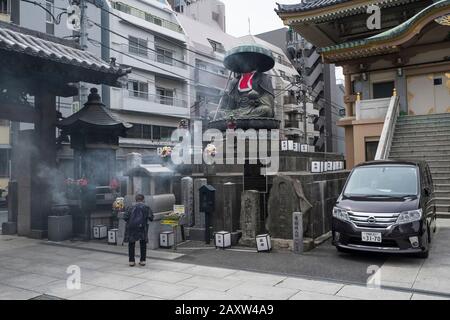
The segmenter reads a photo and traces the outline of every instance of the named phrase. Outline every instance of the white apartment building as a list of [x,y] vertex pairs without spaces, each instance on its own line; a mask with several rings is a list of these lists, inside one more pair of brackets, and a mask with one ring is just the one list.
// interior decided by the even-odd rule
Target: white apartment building
[[218,0],[168,0],[169,4],[172,6],[173,10],[190,18],[194,20],[213,27],[217,27],[224,32],[226,32],[226,14],[225,5],[222,1]]
[[155,157],[157,148],[168,144],[173,130],[177,128],[181,120],[190,117],[190,96],[189,83],[192,79],[186,48],[186,36],[174,13],[165,1],[153,0],[134,0],[120,1],[110,0],[112,14],[110,22],[110,29],[115,31],[110,37],[111,56],[118,64],[132,68],[132,72],[128,78],[127,88],[111,88],[111,109],[124,120],[135,125],[128,133],[128,137],[119,140],[123,152],[119,152],[119,157],[131,151],[138,151],[149,157]]

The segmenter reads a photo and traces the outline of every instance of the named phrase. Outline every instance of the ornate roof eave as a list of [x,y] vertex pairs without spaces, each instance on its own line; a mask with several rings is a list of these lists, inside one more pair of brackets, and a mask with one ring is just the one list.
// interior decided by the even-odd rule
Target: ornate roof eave
[[346,17],[360,14],[366,12],[368,6],[373,5],[378,5],[381,9],[391,7],[399,6],[414,2],[417,2],[421,0],[371,0],[373,1],[364,0],[362,1],[348,1],[331,6],[317,8],[310,11],[284,11],[276,10],[277,13],[284,22],[285,25],[304,24],[308,24],[312,23],[316,24],[323,23]]
[[334,62],[343,61],[350,59],[366,57],[373,55],[387,54],[399,51],[401,45],[405,43],[416,35],[420,33],[424,26],[433,21],[437,18],[450,13],[450,0],[441,0],[426,8],[421,11],[413,17],[392,29],[366,39],[349,42],[319,49],[319,51],[323,56],[324,60],[330,63]]

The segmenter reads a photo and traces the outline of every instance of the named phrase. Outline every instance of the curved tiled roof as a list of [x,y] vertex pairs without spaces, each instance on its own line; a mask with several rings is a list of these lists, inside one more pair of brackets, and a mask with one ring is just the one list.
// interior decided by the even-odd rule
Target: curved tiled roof
[[417,13],[417,14],[401,24],[391,29],[371,37],[365,39],[348,42],[318,49],[321,53],[340,50],[350,48],[354,48],[378,42],[396,38],[401,35],[408,30],[417,22],[423,17],[427,15],[435,10],[439,10],[446,7],[450,8],[450,0],[440,0]]
[[77,130],[81,126],[94,126],[116,128],[123,130],[130,129],[132,125],[120,119],[109,110],[101,101],[100,97],[96,88],[92,88],[91,93],[88,98],[88,101],[82,109],[68,117],[58,122],[57,126],[62,129],[69,130]]
[[0,50],[3,50],[27,55],[68,65],[117,76],[120,77],[129,73],[129,70],[112,65],[105,62],[91,53],[80,49],[74,44],[69,45],[69,42],[30,30],[25,29],[8,23],[0,22]]
[[297,4],[293,4],[289,5],[278,4],[278,12],[299,12],[312,10],[321,8],[338,4],[346,2],[350,2],[352,0],[310,0],[310,1]]

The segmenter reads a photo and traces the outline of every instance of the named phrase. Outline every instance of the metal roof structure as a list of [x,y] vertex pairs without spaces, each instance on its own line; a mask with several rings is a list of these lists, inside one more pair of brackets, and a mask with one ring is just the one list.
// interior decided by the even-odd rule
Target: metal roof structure
[[131,128],[132,125],[121,120],[108,109],[101,101],[96,88],[92,88],[91,93],[88,98],[88,101],[82,109],[69,117],[58,122],[57,126],[67,132],[77,131],[81,128],[101,128],[118,129],[123,135],[126,130]]
[[119,87],[118,78],[122,77],[131,72],[131,69],[122,68],[114,64],[107,63],[89,52],[82,50],[76,42],[59,38],[46,34],[21,27],[13,24],[0,21],[0,54],[16,56],[18,60],[26,58],[32,59],[38,62],[51,62],[69,71],[76,69],[76,73],[71,72],[74,78],[69,81],[76,81],[76,77],[88,79],[79,79],[78,81],[89,81],[96,84],[101,83]]

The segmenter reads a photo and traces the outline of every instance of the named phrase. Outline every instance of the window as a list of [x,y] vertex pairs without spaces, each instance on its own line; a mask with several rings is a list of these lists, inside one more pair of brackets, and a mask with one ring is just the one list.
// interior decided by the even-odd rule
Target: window
[[405,196],[418,195],[418,175],[416,167],[412,166],[376,165],[378,166],[364,166],[355,169],[351,175],[345,188],[344,195],[348,197],[356,197],[385,196],[400,197]]
[[379,138],[373,139],[367,138],[365,142],[365,149],[366,157],[366,161],[373,161],[375,158],[379,142]]
[[435,86],[439,86],[443,84],[443,82],[442,78],[435,78],[434,80],[434,84]]
[[169,65],[173,65],[173,52],[163,48],[159,47],[156,48],[157,54],[157,61],[161,63]]
[[0,14],[9,14],[10,12],[10,4],[9,0],[0,0]]
[[207,68],[206,64],[199,62],[197,62],[196,65],[197,68],[203,70],[207,70]]
[[144,56],[148,56],[148,52],[147,49],[148,45],[148,41],[144,39],[131,36],[129,36],[129,52],[135,54],[141,55]]
[[9,173],[10,157],[10,149],[0,149],[0,177],[9,177]]
[[139,81],[137,80],[130,80],[128,83],[129,96],[132,97],[140,98],[144,99],[148,99],[148,83]]
[[167,105],[173,105],[174,103],[174,91],[172,90],[160,87],[157,87],[156,90],[157,95],[157,99],[158,99],[160,104]]
[[226,51],[225,50],[222,44],[219,42],[209,39],[208,40],[212,47],[214,52],[218,52],[222,53]]
[[140,139],[144,139],[151,140],[152,138],[152,127],[151,125],[139,124],[134,123],[132,128],[127,131],[127,137],[129,138]]
[[387,81],[389,82],[385,82],[373,83],[373,99],[387,98],[392,97],[393,93],[393,88],[394,90],[395,85],[394,81]]

